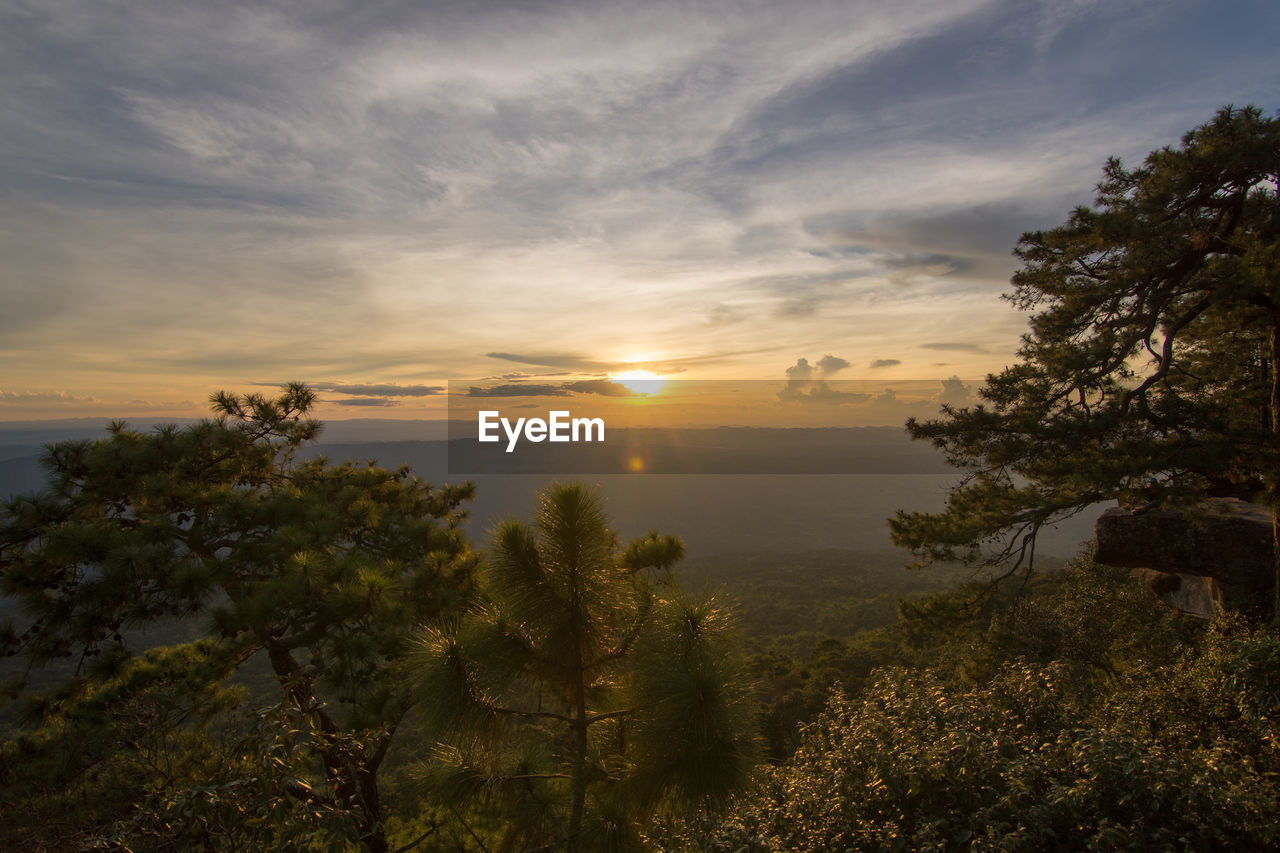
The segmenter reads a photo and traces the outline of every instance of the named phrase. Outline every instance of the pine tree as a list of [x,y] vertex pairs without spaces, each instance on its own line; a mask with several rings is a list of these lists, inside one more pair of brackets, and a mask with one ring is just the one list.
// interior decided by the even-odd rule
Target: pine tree
[[1100,501],[1133,495],[1138,485],[1154,477],[1160,499],[1188,501],[1223,488],[1247,495],[1265,485],[1264,499],[1280,506],[1280,370],[1280,123],[1255,109],[1225,107],[1209,122],[1185,135],[1180,147],[1155,150],[1139,168],[1127,169],[1115,158],[1106,164],[1095,207],[1078,207],[1062,227],[1024,234],[1015,252],[1024,263],[1013,279],[1012,304],[1033,313],[1015,364],[988,378],[977,407],[945,409],[940,419],[907,423],[913,437],[931,441],[968,474],[941,513],[899,513],[891,523],[894,540],[925,558],[1007,561],[1010,572],[1033,561],[1036,535],[1042,527]]
[[317,784],[293,802],[298,810],[322,809],[351,818],[358,841],[376,853],[387,848],[377,776],[399,723],[416,699],[402,680],[407,639],[418,625],[458,607],[469,589],[474,561],[459,529],[459,504],[471,495],[470,486],[435,489],[400,470],[298,457],[298,450],[321,429],[308,415],[316,395],[295,383],[274,399],[219,393],[212,398],[217,418],[142,434],[115,423],[104,440],[57,443],[46,450],[49,490],[9,501],[0,524],[0,591],[16,600],[29,623],[0,635],[7,654],[24,653],[35,664],[62,658],[76,660],[81,679],[107,683],[135,665],[130,630],[177,616],[208,628],[201,658],[219,662],[204,669],[215,680],[256,657],[265,657],[281,690],[282,706],[299,725],[293,742],[319,770]]
[[497,528],[482,581],[482,594],[466,618],[425,631],[419,654],[419,687],[432,699],[433,726],[440,739],[432,778],[444,797],[465,804],[464,794],[490,793],[501,805],[504,849],[524,849],[563,844],[568,851],[636,848],[639,831],[656,810],[718,802],[743,780],[750,767],[750,746],[743,725],[745,695],[731,646],[726,643],[727,613],[714,599],[691,604],[665,580],[656,584],[648,574],[663,574],[684,550],[678,539],[650,534],[632,543],[620,554],[597,495],[582,484],[555,485],[542,494],[534,526],[508,521]]

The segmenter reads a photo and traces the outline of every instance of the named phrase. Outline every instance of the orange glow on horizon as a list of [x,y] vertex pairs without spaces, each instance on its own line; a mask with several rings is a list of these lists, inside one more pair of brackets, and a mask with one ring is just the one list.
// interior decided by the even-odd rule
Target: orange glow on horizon
[[655,394],[666,384],[667,379],[654,372],[647,370],[629,370],[611,374],[609,378],[613,381],[639,394]]

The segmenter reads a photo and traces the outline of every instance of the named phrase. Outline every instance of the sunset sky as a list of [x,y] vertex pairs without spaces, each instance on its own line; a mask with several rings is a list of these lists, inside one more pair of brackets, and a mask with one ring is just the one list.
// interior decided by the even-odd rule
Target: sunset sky
[[1022,231],[1060,224],[1074,204],[1087,203],[1108,154],[1135,163],[1230,103],[1280,107],[1280,3],[1261,2],[978,2],[727,2],[169,3],[0,1],[0,294],[0,420],[94,416],[199,416],[211,390],[251,391],[298,379],[321,389],[324,418],[432,416],[446,381],[565,382],[639,369],[690,379],[785,379],[798,363],[847,362],[838,375],[883,390],[914,380],[977,379],[1011,361],[1026,319],[999,300],[1017,263],[1010,253]]

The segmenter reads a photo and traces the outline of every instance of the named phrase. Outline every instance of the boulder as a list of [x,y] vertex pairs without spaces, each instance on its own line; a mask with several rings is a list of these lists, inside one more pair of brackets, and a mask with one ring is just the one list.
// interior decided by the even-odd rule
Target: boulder
[[1223,585],[1213,578],[1190,574],[1164,572],[1146,568],[1134,568],[1131,575],[1144,588],[1170,606],[1184,613],[1203,619],[1212,619],[1221,614],[1225,605],[1225,591]]
[[1145,570],[1139,579],[1162,599],[1184,611],[1206,616],[1223,607],[1248,611],[1268,606],[1274,582],[1272,515],[1270,508],[1232,498],[1213,498],[1189,507],[1151,510],[1136,514],[1123,506],[1106,510],[1096,523],[1095,559],[1100,563]]

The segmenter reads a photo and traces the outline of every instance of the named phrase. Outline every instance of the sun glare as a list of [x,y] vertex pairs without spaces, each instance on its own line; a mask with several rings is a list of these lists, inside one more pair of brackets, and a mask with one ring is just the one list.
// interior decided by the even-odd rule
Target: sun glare
[[629,370],[609,375],[610,379],[634,392],[642,394],[655,394],[666,384],[666,379],[651,371],[645,370]]

